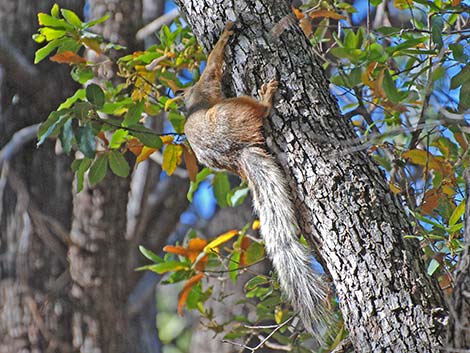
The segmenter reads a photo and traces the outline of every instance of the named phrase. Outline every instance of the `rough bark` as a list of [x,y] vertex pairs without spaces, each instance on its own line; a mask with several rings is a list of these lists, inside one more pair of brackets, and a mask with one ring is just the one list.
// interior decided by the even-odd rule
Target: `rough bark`
[[[71,198],[70,185],[72,178],[67,157],[55,155],[53,142],[48,142],[41,150],[36,149],[35,143],[31,141],[9,156],[2,166],[0,184],[0,352],[72,352],[70,323],[72,309],[68,291],[69,278],[65,256],[71,215]],[[0,0],[0,73],[0,147],[8,142],[16,131],[41,121],[68,95],[73,92],[75,85],[71,80],[67,80],[67,68],[45,62],[35,68],[32,64],[36,44],[30,39],[37,27],[37,12],[48,10],[55,1]],[[80,13],[74,6],[75,1],[57,1],[61,5],[68,6]],[[54,95],[48,95],[48,89],[54,89]],[[42,92],[37,91],[37,87],[42,87]]]
[[235,35],[226,52],[227,64],[227,93],[255,95],[262,83],[274,77],[280,81],[280,90],[275,100],[275,111],[265,125],[268,143],[279,159],[287,174],[299,212],[299,220],[304,234],[311,242],[316,244],[334,284],[341,308],[353,344],[357,352],[434,352],[441,343],[442,328],[440,318],[446,312],[442,293],[435,281],[427,276],[421,257],[421,251],[417,242],[403,239],[403,235],[413,232],[400,202],[389,190],[380,171],[365,152],[341,153],[342,142],[354,140],[355,135],[351,124],[340,115],[336,102],[329,92],[328,83],[306,37],[297,25],[288,26],[277,38],[270,34],[271,29],[291,12],[288,1],[247,0],[179,0],[182,11],[202,45],[208,50],[214,44],[224,25],[229,20],[237,22]]
[[459,263],[455,275],[455,280],[450,307],[449,324],[447,340],[447,350],[452,352],[462,350],[470,350],[470,201],[470,170],[467,169],[464,173],[466,184],[466,202],[465,219],[464,242],[464,251],[461,253]]
[[[68,258],[70,265],[70,273],[73,283],[71,294],[75,300],[76,308],[73,317],[73,338],[74,346],[83,353],[102,352],[127,352],[127,343],[134,344],[128,334],[126,311],[127,298],[129,294],[128,243],[126,238],[127,224],[127,205],[130,186],[130,178],[120,178],[109,172],[105,180],[97,186],[87,188],[79,194],[74,194],[73,203],[73,218],[71,232],[72,244],[68,250]],[[100,32],[107,40],[130,47],[134,44],[133,35],[140,26],[142,17],[141,10],[141,1],[131,1],[94,0],[89,2],[90,18],[97,18],[106,14],[110,14],[110,19],[95,30]]]

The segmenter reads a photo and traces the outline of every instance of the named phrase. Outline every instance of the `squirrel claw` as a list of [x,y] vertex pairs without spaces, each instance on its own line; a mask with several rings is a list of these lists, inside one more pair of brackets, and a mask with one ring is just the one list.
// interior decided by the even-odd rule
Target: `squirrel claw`
[[268,102],[272,101],[272,97],[278,88],[278,81],[277,81],[273,79],[268,82],[263,84],[258,92],[261,98],[261,101]]

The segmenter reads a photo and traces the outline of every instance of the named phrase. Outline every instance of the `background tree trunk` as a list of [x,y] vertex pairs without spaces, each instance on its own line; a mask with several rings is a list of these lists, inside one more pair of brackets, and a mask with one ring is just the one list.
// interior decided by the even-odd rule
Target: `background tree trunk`
[[[72,352],[71,327],[72,306],[68,293],[70,280],[67,269],[66,252],[71,216],[71,191],[70,186],[72,178],[68,157],[54,154],[54,142],[48,141],[40,150],[36,150],[34,127],[28,136],[23,136],[21,142],[26,144],[22,152],[17,154],[14,159],[1,163],[0,190],[0,318],[0,353],[21,352]],[[45,62],[35,67],[32,63],[37,45],[30,39],[37,27],[37,12],[49,10],[55,1],[0,0],[0,146],[4,146],[18,130],[45,120],[50,111],[74,91],[75,85],[68,77],[68,68]],[[76,1],[56,1],[61,5],[74,9],[79,15],[81,9],[76,7]]]
[[272,28],[290,14],[289,2],[281,0],[234,1],[229,3],[213,1],[178,0],[185,17],[203,46],[208,49],[215,43],[225,23],[230,20],[237,22],[236,33],[227,50],[227,93],[255,95],[262,83],[274,77],[280,81],[280,89],[275,101],[275,111],[266,124],[268,143],[281,161],[293,190],[303,233],[311,242],[316,244],[334,284],[341,309],[355,349],[359,352],[434,352],[441,343],[442,328],[440,320],[445,313],[445,305],[442,293],[436,282],[428,277],[420,257],[421,251],[416,241],[403,239],[403,235],[413,233],[401,204],[385,185],[383,175],[365,152],[341,153],[341,144],[355,140],[355,135],[351,124],[339,114],[336,102],[329,92],[328,83],[313,53],[310,44],[298,26],[289,26],[279,36],[273,35]]

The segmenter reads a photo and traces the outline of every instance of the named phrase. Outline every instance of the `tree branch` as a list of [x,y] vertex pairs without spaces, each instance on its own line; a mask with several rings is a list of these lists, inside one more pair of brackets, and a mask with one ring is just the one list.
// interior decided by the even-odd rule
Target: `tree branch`
[[6,70],[8,81],[18,89],[30,95],[34,95],[38,92],[40,79],[39,78],[40,75],[38,70],[28,60],[9,40],[2,36],[0,36],[0,63]]
[[0,151],[0,168],[3,164],[3,163],[11,159],[23,146],[31,141],[36,137],[38,129],[40,124],[35,124],[24,128],[16,132],[11,139]]
[[157,18],[139,30],[136,34],[136,40],[143,40],[147,37],[151,35],[161,28],[162,26],[170,24],[175,18],[179,16],[179,10],[176,8],[171,11]]

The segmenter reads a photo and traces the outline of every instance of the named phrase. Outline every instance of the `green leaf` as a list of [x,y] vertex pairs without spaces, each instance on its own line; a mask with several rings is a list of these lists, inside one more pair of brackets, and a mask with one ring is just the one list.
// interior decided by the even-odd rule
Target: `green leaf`
[[38,135],[38,139],[37,146],[39,146],[44,143],[45,140],[52,135],[65,124],[66,120],[70,118],[68,112],[57,112],[55,111],[50,113],[46,121],[43,122],[39,127],[37,137]]
[[461,87],[460,89],[459,96],[459,110],[464,111],[468,109],[470,109],[470,81],[466,81]]
[[84,158],[84,159],[74,161],[74,163],[72,163],[72,170],[76,171],[77,185],[77,193],[81,192],[83,188],[84,182],[84,175],[85,173],[88,169],[91,164],[92,160],[88,158]]
[[443,24],[442,18],[437,16],[433,16],[432,19],[431,34],[433,42],[436,44],[439,50],[443,47],[444,43],[442,38]]
[[227,200],[228,204],[232,207],[235,207],[243,203],[243,202],[249,194],[249,190],[248,186],[244,185],[242,185],[238,187],[233,189],[229,192],[227,196]]
[[174,111],[170,111],[168,115],[168,119],[171,123],[173,127],[177,133],[183,133],[184,129],[185,120],[186,120],[184,116]]
[[402,50],[416,47],[418,45],[425,42],[428,39],[425,37],[421,37],[419,38],[415,38],[407,40],[395,46],[391,46],[385,50],[388,52],[391,55]]
[[235,283],[238,277],[239,271],[237,271],[238,267],[239,267],[241,252],[239,251],[235,251],[230,258],[230,260],[228,266],[228,271],[229,276],[233,283]]
[[104,105],[105,101],[105,95],[102,89],[99,85],[92,83],[86,87],[86,97],[88,101],[97,107],[100,108]]
[[65,30],[61,30],[55,29],[48,27],[44,27],[40,29],[40,33],[44,36],[46,40],[50,42],[51,41],[60,38],[64,37],[66,35],[66,31]]
[[72,126],[72,119],[68,119],[65,123],[61,130],[60,137],[61,144],[64,151],[67,155],[70,154],[72,147],[72,143],[74,136],[74,134]]
[[78,16],[72,11],[67,9],[61,9],[61,12],[66,21],[72,25],[78,28],[81,28],[82,26],[82,22]]
[[108,20],[110,16],[108,15],[106,15],[100,18],[89,22],[85,22],[83,25],[84,30],[85,29],[89,28],[98,24],[100,24]]
[[60,38],[49,42],[45,47],[41,48],[35,52],[35,57],[34,64],[36,64],[40,62],[49,55],[52,51],[58,47],[63,43],[65,39],[64,38]]
[[86,157],[90,158],[94,158],[95,154],[95,148],[96,144],[94,135],[92,129],[89,125],[86,125],[77,129],[76,135],[78,146],[79,151],[81,151]]
[[462,63],[466,63],[468,60],[468,56],[464,53],[464,49],[462,45],[458,44],[450,44],[449,47],[451,49],[452,53],[454,59]]
[[454,225],[458,222],[464,213],[465,211],[465,201],[461,201],[459,205],[455,208],[452,214],[449,219],[449,226],[453,226]]
[[163,259],[150,250],[146,249],[144,246],[140,245],[139,247],[139,251],[148,259],[158,264],[163,262]]
[[153,265],[148,266],[144,266],[137,269],[135,270],[149,270],[154,272],[158,274],[163,274],[163,273],[189,269],[189,266],[184,263],[177,261],[166,261],[168,262],[164,262]]
[[247,265],[249,265],[261,260],[265,255],[265,247],[261,244],[257,242],[252,242],[248,248],[246,252],[246,259]]
[[52,6],[51,11],[51,15],[56,18],[59,18],[59,7],[57,3],[56,3]]
[[74,104],[79,100],[84,100],[86,96],[85,89],[81,89],[78,89],[72,96],[68,98],[59,106],[57,110],[62,110],[66,109],[71,108],[73,104]]
[[112,171],[118,176],[122,177],[126,177],[129,175],[130,169],[129,164],[121,153],[115,150],[113,150],[108,154],[109,162]]
[[129,130],[130,128],[130,133],[146,146],[151,148],[155,148],[157,149],[161,148],[163,144],[161,139],[156,132],[148,128],[147,128],[140,124],[128,126]]
[[138,123],[141,118],[142,114],[144,110],[144,101],[139,101],[130,106],[124,118],[124,120],[122,124],[124,126],[134,125]]
[[402,97],[400,93],[399,93],[391,76],[388,70],[385,70],[384,74],[383,87],[388,99],[393,103],[399,103]]
[[226,172],[220,172],[215,175],[212,185],[213,185],[214,195],[219,206],[223,208],[228,206],[227,201],[227,195],[230,191],[230,183]]
[[256,288],[270,283],[267,277],[263,275],[259,275],[254,277],[248,281],[246,283],[244,286],[245,291],[250,291]]
[[429,264],[428,267],[427,272],[429,276],[432,276],[434,273],[440,266],[439,262],[435,259],[432,259]]
[[457,88],[466,82],[470,82],[470,64],[467,64],[459,73],[452,77],[450,84],[450,89],[455,89]]
[[73,30],[73,26],[72,26],[62,19],[57,18],[45,13],[38,13],[38,21],[40,25],[49,27],[60,28],[64,28],[69,30]]
[[108,167],[108,163],[107,156],[104,154],[100,154],[95,160],[90,169],[90,171],[88,175],[91,187],[103,180],[107,173]]
[[190,188],[187,194],[187,197],[190,202],[192,202],[194,193],[197,189],[200,183],[206,179],[212,172],[213,171],[209,168],[203,168],[197,175],[195,181],[190,183]]
[[401,30],[402,32],[402,28],[388,27],[388,26],[386,27],[380,27],[375,30],[378,31],[378,32],[387,36],[389,36],[400,33]]
[[128,134],[129,134],[127,130],[121,129],[117,129],[113,134],[108,148],[115,149],[119,148],[122,144],[122,143],[126,141],[127,139]]
[[76,65],[78,66],[74,66],[71,72],[71,76],[73,80],[81,84],[84,84],[94,77],[94,74],[92,69],[88,67],[81,65]]

